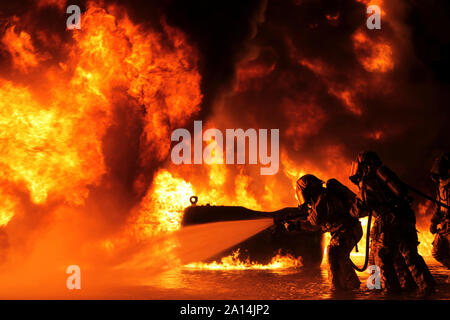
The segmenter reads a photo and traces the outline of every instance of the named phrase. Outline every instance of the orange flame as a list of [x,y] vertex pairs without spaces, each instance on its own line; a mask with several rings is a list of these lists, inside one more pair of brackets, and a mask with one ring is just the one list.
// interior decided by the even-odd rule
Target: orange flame
[[374,40],[368,37],[365,33],[361,31],[357,31],[353,37],[353,41],[355,49],[357,53],[358,59],[364,69],[370,72],[380,72],[382,73],[390,71],[394,68],[393,53],[392,49],[390,45],[384,41],[380,40]]
[[[18,209],[18,200],[13,196],[5,197],[9,193],[26,192],[34,204],[43,205],[53,201],[62,201],[66,204],[78,206],[83,204],[89,193],[90,187],[100,184],[102,177],[109,172],[106,167],[102,140],[106,132],[114,123],[114,106],[118,91],[123,89],[131,98],[127,101],[136,114],[145,108],[143,142],[144,153],[141,160],[145,163],[148,158],[161,160],[167,155],[170,144],[169,126],[179,126],[191,115],[199,110],[199,105],[202,98],[200,91],[200,76],[196,68],[196,54],[179,31],[162,22],[165,41],[169,45],[163,45],[163,35],[157,32],[143,30],[140,26],[135,25],[116,7],[110,7],[110,13],[90,2],[82,22],[82,32],[73,32],[73,42],[69,47],[70,57],[65,61],[41,71],[40,86],[27,86],[0,78],[0,100],[3,104],[0,114],[0,147],[2,151],[0,162],[1,185],[0,190],[4,204],[0,216],[1,225],[6,225]],[[1,42],[11,55],[14,66],[24,75],[42,68],[40,62],[49,55],[43,49],[37,50],[29,33],[23,31],[17,32],[14,24],[5,33]]]
[[30,35],[22,30],[18,35],[15,31],[16,26],[12,26],[7,29],[2,39],[2,42],[10,53],[13,59],[13,64],[22,71],[28,71],[29,68],[37,66],[40,61],[44,59],[41,55],[37,53],[32,43]]
[[195,263],[191,263],[185,266],[186,269],[207,270],[274,270],[296,268],[302,266],[300,259],[297,259],[290,255],[282,255],[279,253],[273,257],[271,261],[267,264],[259,264],[252,262],[248,259],[244,260],[239,259],[240,251],[238,249],[229,256],[222,258],[220,262],[203,263],[199,262]]

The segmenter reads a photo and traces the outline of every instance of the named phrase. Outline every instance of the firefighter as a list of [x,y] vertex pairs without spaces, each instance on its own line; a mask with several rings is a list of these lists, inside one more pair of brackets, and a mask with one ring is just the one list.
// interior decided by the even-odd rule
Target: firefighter
[[[352,266],[350,258],[350,253],[362,237],[362,229],[361,224],[358,219],[354,218],[350,215],[350,210],[356,195],[335,179],[328,180],[324,188],[324,182],[313,175],[308,174],[301,177],[297,182],[296,192],[299,203],[301,207],[308,206],[308,214],[307,219],[312,226],[316,228],[320,228],[323,232],[330,232],[331,238],[327,251],[332,287],[338,291],[356,289],[360,287],[360,282]],[[296,225],[302,225],[298,223],[292,222]]]
[[374,224],[371,231],[372,251],[373,262],[381,269],[381,279],[385,290],[389,293],[401,293],[401,285],[398,278],[396,264],[405,264],[419,290],[419,296],[425,296],[431,294],[434,290],[435,282],[423,258],[419,254],[417,248],[419,243],[415,226],[416,221],[414,212],[411,208],[411,199],[408,195],[408,190],[405,186],[391,170],[382,164],[381,160],[375,152],[368,151],[359,153],[357,159],[353,164],[350,180],[360,188],[352,209],[352,216],[357,217],[363,217],[373,213],[374,219]]
[[[450,218],[448,209],[437,205],[437,208],[431,220],[430,232],[435,235],[432,254],[435,259],[445,266],[450,269]],[[435,160],[431,172],[431,179],[435,182],[437,191],[437,200],[442,203],[450,206],[449,188],[450,190],[450,177],[449,173],[450,163],[450,153],[444,153]]]

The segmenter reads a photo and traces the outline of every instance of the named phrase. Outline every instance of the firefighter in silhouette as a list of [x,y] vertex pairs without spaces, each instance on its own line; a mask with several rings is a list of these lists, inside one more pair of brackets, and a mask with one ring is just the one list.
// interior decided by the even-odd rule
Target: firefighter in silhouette
[[[446,267],[450,269],[450,217],[448,209],[437,205],[437,208],[431,220],[431,224],[430,229],[431,233],[435,234],[435,238],[433,242],[433,249],[432,253],[434,258]],[[435,160],[431,172],[431,177],[437,187],[437,200],[442,203],[450,206],[450,199],[449,195],[450,187],[450,177],[449,173],[450,165],[450,153],[444,153]]]
[[[297,182],[296,192],[300,207],[307,207],[308,213],[307,219],[314,228],[319,228],[324,232],[330,232],[331,238],[327,251],[332,285],[337,291],[355,289],[360,287],[360,282],[352,266],[350,258],[350,253],[362,237],[362,229],[361,224],[358,219],[354,218],[350,215],[350,210],[355,198],[355,194],[335,179],[328,180],[324,188],[324,182],[313,175],[308,174],[301,177]],[[286,228],[290,229],[292,225],[297,226],[304,226],[298,221],[294,221]]]
[[404,263],[418,288],[420,296],[433,293],[435,284],[432,276],[423,258],[419,254],[417,248],[419,243],[415,226],[416,221],[414,212],[411,208],[411,199],[408,195],[408,190],[405,186],[391,170],[383,165],[377,154],[369,151],[359,153],[357,159],[353,164],[350,180],[360,188],[352,210],[352,216],[361,218],[370,214],[374,216],[374,224],[371,231],[372,251],[373,262],[381,269],[381,279],[386,291],[390,293],[397,293],[401,291],[401,285],[397,275],[396,264]]

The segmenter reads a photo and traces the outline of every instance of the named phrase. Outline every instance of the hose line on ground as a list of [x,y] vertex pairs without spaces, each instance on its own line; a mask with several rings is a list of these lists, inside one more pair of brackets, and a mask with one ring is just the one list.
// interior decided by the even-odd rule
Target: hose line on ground
[[[370,210],[368,216],[367,228],[366,233],[366,244],[365,259],[364,264],[362,268],[360,268],[354,264],[350,257],[349,258],[353,268],[354,269],[360,272],[362,272],[366,270],[368,266],[369,257],[370,237],[371,220],[372,216],[372,210]],[[367,204],[367,200],[366,195],[367,197],[366,190],[366,185],[364,182],[364,176],[363,178],[361,191],[363,203]]]

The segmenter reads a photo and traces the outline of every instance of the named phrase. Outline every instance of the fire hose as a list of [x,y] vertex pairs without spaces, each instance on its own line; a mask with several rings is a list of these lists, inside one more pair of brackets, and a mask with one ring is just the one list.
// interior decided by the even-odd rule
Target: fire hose
[[362,272],[366,270],[368,266],[369,258],[370,237],[370,229],[371,225],[372,211],[370,211],[368,217],[367,227],[366,232],[366,241],[365,258],[363,267],[360,268],[354,264],[352,260],[350,259],[353,269],[358,270],[356,271]]
[[406,183],[406,187],[410,190],[428,200],[436,204],[441,207],[445,208],[450,211],[450,207],[447,205],[422,192],[419,190],[407,184]]
[[[366,239],[365,258],[363,267],[360,268],[354,264],[352,260],[349,258],[353,268],[354,269],[360,272],[364,272],[367,269],[369,260],[370,235],[370,231],[372,214],[372,210],[370,210],[368,215],[368,219],[366,233]],[[364,202],[366,202],[366,196],[365,187],[364,189],[365,184],[363,184],[362,197]]]

